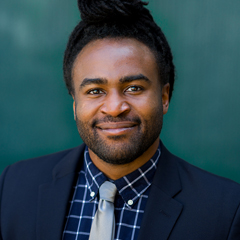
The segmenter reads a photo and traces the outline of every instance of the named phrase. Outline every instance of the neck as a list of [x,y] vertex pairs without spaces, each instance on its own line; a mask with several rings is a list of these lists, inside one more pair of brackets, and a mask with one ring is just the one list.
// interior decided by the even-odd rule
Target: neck
[[89,148],[89,154],[91,159],[95,166],[109,178],[113,180],[116,180],[134,171],[146,163],[155,153],[156,152],[159,145],[159,138],[157,138],[155,142],[139,157],[130,163],[121,165],[118,165],[110,164],[106,162],[101,159],[93,152]]

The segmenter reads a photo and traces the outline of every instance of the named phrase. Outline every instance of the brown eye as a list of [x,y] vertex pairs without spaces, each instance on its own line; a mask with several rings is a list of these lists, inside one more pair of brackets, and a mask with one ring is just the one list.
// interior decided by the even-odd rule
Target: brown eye
[[93,89],[87,92],[89,93],[87,94],[96,95],[104,93],[101,89]]
[[131,86],[125,90],[127,91],[125,92],[137,92],[143,90],[141,87],[137,86]]

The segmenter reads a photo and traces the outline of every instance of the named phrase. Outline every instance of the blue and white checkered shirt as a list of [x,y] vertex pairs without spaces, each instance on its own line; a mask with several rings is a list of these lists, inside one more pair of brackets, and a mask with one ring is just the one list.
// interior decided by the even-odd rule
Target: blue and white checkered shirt
[[[146,163],[141,167],[133,172],[113,182],[116,186],[118,191],[114,201],[115,209],[115,221],[116,225],[115,230],[115,240],[136,240],[139,232],[142,218],[147,201],[150,188],[161,152],[159,147],[154,156]],[[88,148],[86,147],[84,154],[84,163],[80,171],[77,183],[74,187],[74,194],[70,203],[70,208],[63,234],[63,240],[88,240],[92,222],[98,207],[98,193],[100,185],[109,179],[94,165],[89,156]]]

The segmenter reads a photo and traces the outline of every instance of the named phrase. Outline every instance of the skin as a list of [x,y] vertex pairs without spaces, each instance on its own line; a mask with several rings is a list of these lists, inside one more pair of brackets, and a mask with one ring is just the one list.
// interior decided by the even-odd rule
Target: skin
[[[75,61],[72,72],[72,77],[74,90],[73,99],[73,111],[80,135],[89,148],[89,154],[94,164],[109,178],[115,180],[120,178],[132,172],[143,165],[153,156],[157,149],[159,144],[159,136],[162,125],[162,116],[167,113],[169,104],[169,84],[162,86],[159,79],[159,73],[154,55],[148,47],[135,39],[124,38],[122,39],[105,39],[95,40],[86,45],[79,54]],[[128,155],[131,155],[133,159],[127,159]],[[100,146],[100,149],[95,149],[96,146]],[[135,153],[129,154],[138,149]],[[142,141],[142,145],[137,144]],[[101,149],[104,153],[101,155]],[[127,156],[124,158],[125,152]]]

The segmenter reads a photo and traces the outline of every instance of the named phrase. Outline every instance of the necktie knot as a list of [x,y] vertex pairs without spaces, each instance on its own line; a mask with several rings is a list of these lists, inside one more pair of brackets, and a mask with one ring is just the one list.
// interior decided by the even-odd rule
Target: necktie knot
[[106,181],[100,186],[99,191],[100,199],[102,199],[113,203],[114,201],[117,190],[116,185],[108,181]]

